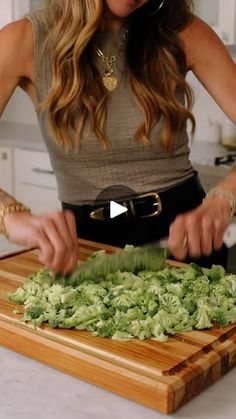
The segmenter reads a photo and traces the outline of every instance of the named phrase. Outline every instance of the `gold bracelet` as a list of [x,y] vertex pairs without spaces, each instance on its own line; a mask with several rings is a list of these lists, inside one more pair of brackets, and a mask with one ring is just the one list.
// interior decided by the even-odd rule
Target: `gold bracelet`
[[5,216],[10,213],[17,212],[31,212],[30,209],[23,204],[19,202],[15,202],[6,206],[2,206],[4,205],[0,204],[0,234],[2,234],[7,238],[9,238],[7,233],[6,228],[4,221]]
[[225,199],[229,204],[231,208],[231,217],[233,218],[234,215],[236,211],[236,196],[230,191],[223,188],[219,186],[216,186],[209,190],[205,198],[206,199],[209,197],[219,197]]

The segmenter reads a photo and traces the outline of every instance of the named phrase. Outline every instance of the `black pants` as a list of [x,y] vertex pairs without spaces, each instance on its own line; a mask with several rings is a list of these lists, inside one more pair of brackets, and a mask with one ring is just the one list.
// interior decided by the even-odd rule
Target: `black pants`
[[[127,218],[125,214],[111,219],[109,218],[105,221],[91,219],[90,215],[91,211],[102,205],[86,205],[78,206],[62,202],[63,209],[69,209],[75,214],[77,230],[78,237],[114,246],[123,247],[127,244],[132,244],[136,246],[152,242],[169,235],[169,227],[177,215],[193,209],[202,203],[205,193],[196,172],[191,178],[175,187],[159,193],[162,203],[162,211],[158,216],[147,218]],[[210,257],[203,257],[199,259],[187,258],[186,263],[195,262],[202,266],[209,267],[213,264],[220,264],[226,267],[228,254],[226,246],[223,245],[222,250],[212,253]]]

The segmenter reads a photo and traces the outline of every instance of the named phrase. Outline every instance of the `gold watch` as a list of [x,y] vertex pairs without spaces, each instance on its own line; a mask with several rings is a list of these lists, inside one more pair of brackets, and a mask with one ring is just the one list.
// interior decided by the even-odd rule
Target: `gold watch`
[[6,227],[4,221],[5,216],[10,213],[17,212],[30,212],[30,209],[23,204],[19,202],[16,201],[16,202],[10,204],[6,206],[0,203],[0,234],[2,234],[6,236],[8,239],[8,233],[7,235]]

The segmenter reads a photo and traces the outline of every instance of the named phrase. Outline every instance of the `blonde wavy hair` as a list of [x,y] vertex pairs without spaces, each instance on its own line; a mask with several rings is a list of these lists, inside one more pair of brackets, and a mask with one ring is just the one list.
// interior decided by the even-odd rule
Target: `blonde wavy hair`
[[[80,140],[87,119],[89,119],[91,127],[104,149],[108,148],[109,140],[105,134],[105,126],[107,111],[107,102],[109,94],[104,87],[94,63],[94,56],[93,37],[103,22],[106,0],[47,0],[46,15],[50,29],[45,41],[44,55],[49,52],[53,70],[52,87],[46,99],[39,104],[39,110],[47,110],[49,126],[57,143],[66,149],[78,149]],[[156,8],[159,0],[149,0],[146,4],[139,8],[127,18],[127,25],[129,34],[125,50],[127,65],[127,70],[135,100],[143,115],[143,122],[137,131],[136,138],[140,140],[145,144],[150,144],[150,133],[155,124],[162,118],[163,126],[161,137],[162,145],[167,152],[171,152],[173,145],[189,118],[192,124],[192,131],[195,127],[195,121],[191,111],[193,100],[192,92],[185,80],[186,67],[185,56],[177,33],[189,23],[192,17],[191,1],[185,0],[166,0],[162,8],[156,13],[152,13],[152,8]],[[179,97],[178,92],[183,92],[185,103]]]

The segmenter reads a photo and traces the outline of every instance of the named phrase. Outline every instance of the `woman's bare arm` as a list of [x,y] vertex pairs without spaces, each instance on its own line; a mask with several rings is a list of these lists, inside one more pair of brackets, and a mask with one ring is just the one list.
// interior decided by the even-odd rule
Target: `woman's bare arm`
[[[1,116],[8,102],[17,86],[24,86],[25,90],[31,92],[31,96],[33,96],[33,76],[34,72],[33,67],[33,33],[31,24],[26,19],[9,24],[0,30],[0,116]],[[8,205],[13,202],[16,200],[4,191],[0,189],[0,202],[4,205]]]
[[192,23],[180,34],[184,45],[187,63],[189,70],[191,70],[223,111],[232,121],[236,123],[236,108],[235,104],[236,98],[236,66],[231,56],[225,46],[216,34],[208,25],[198,18],[194,16]]
[[[39,215],[30,214],[29,212],[14,212],[4,215],[4,222],[9,239],[16,243],[40,248],[39,258],[42,263],[56,272],[67,273],[73,271],[76,266],[78,257],[78,243],[74,216],[68,211],[64,212],[56,211],[49,214]],[[30,21],[25,19],[10,24],[0,31],[0,115],[1,115],[16,87],[19,86],[25,90],[34,103],[36,97],[34,83],[34,42],[33,29]],[[15,202],[15,199],[0,189],[0,202],[5,207]]]
[[30,96],[34,101],[34,46],[33,31],[31,23],[25,19],[11,23],[0,30],[0,116],[17,86],[21,86]]
[[[194,17],[191,23],[180,35],[184,46],[188,68],[192,71],[227,116],[236,124],[236,66],[229,53],[221,41],[211,28],[197,17]],[[199,207],[192,211],[177,216],[170,228],[169,245],[174,255],[178,259],[184,259],[188,253],[191,257],[197,257],[203,254],[208,255],[214,250],[218,250],[222,245],[224,231],[231,222],[231,208],[230,201],[222,194],[222,190],[229,194],[233,194],[236,198],[236,165],[232,170],[217,186],[219,189],[217,194],[206,199]],[[203,144],[203,154],[204,152],[204,142]]]

